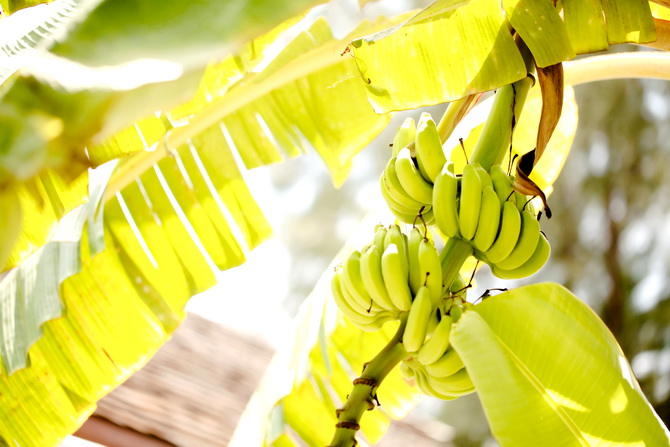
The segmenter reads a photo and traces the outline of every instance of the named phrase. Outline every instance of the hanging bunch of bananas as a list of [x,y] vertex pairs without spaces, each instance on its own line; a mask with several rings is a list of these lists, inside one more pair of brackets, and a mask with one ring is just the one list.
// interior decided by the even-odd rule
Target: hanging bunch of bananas
[[419,214],[427,225],[434,223],[432,207],[433,197],[433,185],[446,160],[436,125],[430,114],[423,112],[416,127],[413,119],[407,118],[399,129],[394,139],[392,156],[385,168],[380,178],[381,191],[392,213],[401,221],[407,223],[414,223]]
[[461,178],[457,178],[453,172],[453,165],[448,162],[438,176],[434,185],[433,208],[437,226],[444,235],[450,237],[458,237],[471,243],[474,249],[475,257],[489,265],[496,276],[506,279],[513,279],[527,277],[538,271],[546,262],[550,253],[550,246],[540,227],[532,205],[527,197],[514,191],[510,177],[497,165],[493,165],[488,173],[476,163],[465,165]]
[[[406,379],[414,379],[418,387],[424,394],[446,400],[452,400],[475,391],[475,387],[468,373],[460,356],[450,345],[450,333],[453,325],[460,317],[463,311],[460,306],[453,306],[448,314],[443,314],[429,338],[420,343],[415,351],[410,352],[410,356],[402,361],[400,365],[400,371]],[[407,339],[407,329],[404,334]]]
[[415,227],[411,231],[409,237],[403,233],[398,225],[385,226],[377,225],[373,242],[359,251],[354,251],[341,266],[337,268],[331,283],[332,294],[340,310],[357,326],[366,331],[374,331],[380,329],[385,322],[399,318],[402,312],[411,312],[419,295],[429,300],[428,304],[433,311],[441,302],[443,289],[441,265],[437,251],[433,243]]

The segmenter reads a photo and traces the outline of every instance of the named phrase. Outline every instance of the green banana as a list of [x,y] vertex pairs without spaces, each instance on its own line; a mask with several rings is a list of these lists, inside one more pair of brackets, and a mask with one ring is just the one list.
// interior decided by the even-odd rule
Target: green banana
[[361,276],[360,262],[361,254],[358,250],[352,252],[345,263],[342,274],[343,274],[343,281],[344,291],[348,292],[359,306],[366,310],[367,313],[376,312],[382,310],[378,305],[374,303],[370,295],[366,289]]
[[424,286],[419,289],[412,303],[407,317],[407,321],[402,341],[407,352],[416,352],[423,345],[427,332],[428,324],[432,314],[433,308],[429,289]]
[[406,233],[405,235],[397,224],[389,225],[384,242],[384,250],[391,244],[396,244],[401,259],[406,260],[402,264],[404,269],[403,278],[409,278],[409,273],[408,240]]
[[383,277],[387,292],[394,306],[401,311],[406,311],[410,310],[412,299],[412,295],[409,287],[407,275],[404,273],[408,270],[402,263],[407,263],[407,259],[400,255],[397,245],[393,243],[388,246],[382,255],[381,264]]
[[442,270],[438,252],[431,241],[424,238],[419,244],[418,253],[419,276],[419,280],[423,280],[422,286],[425,286],[429,289],[433,308],[438,306],[442,298]]
[[415,164],[411,156],[410,149],[406,147],[400,150],[396,158],[395,165],[396,172],[398,179],[404,190],[409,196],[425,205],[429,205],[432,203],[433,185],[425,181]]
[[423,370],[419,369],[415,369],[415,378],[417,385],[422,392],[426,395],[444,400],[453,400],[461,396],[448,395],[441,393],[434,388],[431,384],[429,380],[429,375]]
[[441,171],[446,162],[446,158],[443,151],[441,140],[434,121],[429,113],[422,113],[418,123],[415,142],[415,155],[419,169],[425,180],[434,183],[437,176]]
[[397,131],[393,141],[392,152],[392,156],[396,157],[399,151],[411,143],[415,141],[416,133],[416,127],[413,118],[407,117]]
[[419,350],[417,360],[424,365],[428,365],[437,361],[446,351],[450,344],[450,334],[453,322],[449,315],[443,315],[440,321],[431,336],[423,345]]
[[474,167],[480,179],[480,181],[482,185],[482,189],[483,189],[488,186],[493,187],[493,184],[491,178],[489,174],[482,166],[477,163],[473,163],[473,167]]
[[521,227],[521,217],[514,203],[508,201],[504,202],[501,221],[499,234],[494,243],[485,254],[487,259],[490,264],[496,264],[506,258],[513,250],[518,240]]
[[427,335],[432,336],[432,335],[440,321],[438,315],[441,314],[440,310],[436,308],[433,312],[432,311],[431,317],[428,323],[427,331]]
[[483,191],[482,195],[481,212],[479,217],[477,229],[473,240],[473,244],[476,249],[482,252],[486,252],[494,242],[498,233],[501,217],[501,203],[498,197],[492,187],[486,186]]
[[369,247],[361,256],[360,262],[361,268],[361,276],[363,284],[375,303],[384,309],[392,311],[397,311],[387,292],[383,277],[381,265],[381,261],[383,244],[381,249],[376,244]]
[[451,171],[450,166],[453,170],[453,165],[447,162],[435,181],[433,192],[433,208],[437,225],[444,236],[449,237],[454,237],[459,234],[458,207],[459,200],[458,193],[458,180]]
[[380,249],[380,253],[383,252],[384,247],[384,243],[387,231],[387,228],[381,224],[377,224],[375,227],[375,232],[373,242],[374,246],[375,245]]
[[382,174],[381,181],[381,187],[386,190],[390,197],[398,203],[407,208],[418,211],[418,210],[427,205],[412,198],[405,190],[398,179],[395,164],[397,158],[393,157],[388,162]]
[[482,184],[475,168],[472,164],[466,164],[463,171],[459,210],[459,223],[460,233],[463,238],[470,241],[474,236],[476,232],[481,207],[482,193]]
[[453,374],[464,367],[463,361],[458,353],[450,346],[441,357],[436,361],[426,366],[426,370],[429,375],[435,377],[445,377]]
[[[347,298],[343,289],[341,274],[342,269],[338,269],[333,276],[331,283],[331,291],[335,302],[340,310],[352,323],[361,328],[372,328],[376,323],[376,316],[374,317],[366,314],[362,314],[355,309],[354,309],[349,300],[352,298]],[[381,326],[380,324],[377,328],[378,330]]]
[[451,317],[454,323],[458,322],[463,313],[463,309],[462,307],[458,305],[453,305],[449,310],[449,314]]
[[419,258],[419,248],[424,237],[418,227],[413,227],[410,232],[409,239],[407,255],[408,253],[409,283],[411,291],[416,294],[421,286],[423,285],[423,279],[421,276],[421,272],[418,260]]
[[492,165],[489,170],[489,174],[493,184],[494,189],[501,203],[503,203],[508,200],[514,191],[512,185],[512,181],[499,165]]
[[550,245],[546,238],[541,233],[536,247],[532,255],[524,264],[517,268],[512,270],[503,270],[495,265],[491,266],[492,273],[496,276],[503,279],[518,279],[527,277],[535,273],[541,269],[549,258],[551,251]]
[[540,225],[536,218],[528,211],[522,211],[522,219],[521,232],[519,239],[510,255],[495,265],[502,270],[513,270],[519,267],[529,260],[538,244],[540,236]]
[[415,373],[413,368],[408,364],[404,361],[402,361],[399,366],[399,368],[400,372],[404,379],[409,380],[414,378],[415,377]]
[[437,391],[443,394],[459,396],[473,392],[475,389],[474,385],[466,369],[463,368],[453,374],[445,377],[435,377],[428,374],[428,380],[431,386]]
[[[412,216],[416,216],[416,215],[421,207],[417,208],[409,208],[403,205],[399,202],[395,200],[389,192],[387,187],[383,184],[380,189],[381,189],[382,196],[385,200],[390,211],[397,217],[402,221],[406,223],[412,223],[414,217],[412,217],[412,221],[404,221],[405,216]],[[428,205],[423,211],[427,211],[431,208]]]

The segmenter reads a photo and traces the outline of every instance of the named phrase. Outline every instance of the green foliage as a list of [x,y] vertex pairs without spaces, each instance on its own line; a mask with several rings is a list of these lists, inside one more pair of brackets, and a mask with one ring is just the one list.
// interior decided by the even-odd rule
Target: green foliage
[[[504,1],[482,0],[437,2],[415,16],[364,22],[349,36],[336,39],[327,20],[297,14],[315,3],[311,0],[199,2],[119,0],[89,1],[45,5],[2,20],[33,16],[34,23],[0,46],[9,63],[0,73],[0,203],[6,213],[0,216],[0,444],[52,445],[77,428],[94,409],[95,401],[138,369],[180,323],[189,297],[215,284],[214,272],[244,263],[245,254],[270,236],[271,229],[244,181],[243,171],[294,157],[314,148],[324,160],[337,186],[347,178],[353,157],[388,124],[390,111],[441,103],[502,86],[526,77],[529,53],[516,45],[510,30],[515,27],[539,66],[551,65],[622,42],[647,42],[656,38],[647,1],[562,2],[564,19],[549,1]],[[490,299],[465,313],[454,330],[454,344],[470,371],[501,443],[535,442],[546,434],[584,445],[602,439],[662,441],[667,435],[656,422],[614,341],[591,312],[558,286],[539,285]],[[270,382],[263,389],[270,393],[253,425],[260,442],[294,446],[293,433],[309,444],[327,444],[335,414],[363,363],[371,359],[393,336],[392,325],[366,335],[339,317],[321,293],[308,303],[294,345],[287,348],[293,360],[280,385]],[[404,417],[418,396],[394,369],[379,389],[385,406],[366,417],[363,434],[370,443],[381,439],[392,418]],[[544,158],[533,173],[540,187],[548,189],[558,174],[574,132],[575,107],[569,110]],[[520,118],[513,153],[521,154],[533,148],[537,113]],[[0,2],[6,13],[43,2]],[[598,388],[587,383],[593,369],[600,368]],[[475,128],[465,146],[470,151],[481,130]],[[543,419],[530,430],[527,418],[540,414]],[[458,149],[450,154],[456,166],[462,163]],[[509,401],[529,397],[510,411]],[[88,170],[112,162],[100,171]]]
[[578,445],[613,444],[666,445],[669,434],[650,407],[614,337],[593,311],[568,291],[557,284],[547,283],[518,288],[490,298],[463,315],[452,331],[452,343],[463,359],[476,386],[493,433],[502,446],[529,445]]

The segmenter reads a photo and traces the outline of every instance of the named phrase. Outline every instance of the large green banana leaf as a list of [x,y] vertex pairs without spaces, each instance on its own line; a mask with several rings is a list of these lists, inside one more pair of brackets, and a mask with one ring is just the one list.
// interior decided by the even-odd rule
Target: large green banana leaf
[[584,446],[600,445],[637,446],[664,446],[670,444],[670,434],[644,397],[625,357],[613,336],[594,312],[562,286],[550,282],[518,288],[487,299],[464,314],[451,333],[452,344],[462,358],[476,387],[492,431],[502,446],[549,445]]
[[[97,164],[125,156],[108,183],[103,181],[95,196],[88,196],[85,168],[79,177],[67,171],[67,161],[13,181],[12,190],[18,190],[24,217],[35,221],[35,229],[25,225],[0,282],[2,376],[0,380],[0,438],[9,444],[47,446],[76,429],[94,409],[94,402],[144,364],[184,316],[183,307],[190,297],[214,284],[214,271],[244,263],[244,254],[270,235],[270,228],[244,182],[243,169],[272,163],[316,147],[339,183],[345,178],[353,156],[386,125],[389,117],[373,114],[362,86],[349,81],[355,71],[353,59],[339,56],[348,39],[334,39],[325,20],[296,18],[242,48],[236,55],[205,68],[190,102],[156,117],[151,115],[122,129],[116,116],[111,122],[121,130],[96,144],[85,123],[76,122],[57,141],[67,141],[71,154],[83,153],[84,148],[73,143],[88,141],[86,162]],[[15,105],[27,97],[27,116],[40,110],[39,101],[55,101],[41,113],[54,117],[63,106],[99,114],[87,120],[108,120],[105,107],[88,108],[99,101],[99,92],[84,90],[70,92],[21,73],[12,78],[3,100]],[[171,86],[150,84],[152,95],[139,95],[148,102],[157,91],[169,96]],[[362,25],[365,33],[386,27],[393,22]],[[114,98],[122,103],[127,91],[108,88]],[[272,46],[274,53],[260,57],[257,50]],[[98,169],[89,175],[97,180]]]
[[543,67],[572,59],[577,54],[606,50],[610,44],[629,42],[641,43],[655,40],[655,29],[648,2],[641,0],[606,0],[598,1],[566,0],[561,2],[564,19],[552,0],[506,0],[502,2],[495,0],[439,0],[401,26],[392,28],[353,41],[350,47],[356,58],[361,75],[366,81],[369,97],[378,113],[407,109],[454,100],[475,93],[488,91],[520,79],[526,75],[526,67],[511,34],[512,27],[528,46],[538,66]]
[[[236,432],[232,446],[261,445],[327,445],[331,439],[336,421],[335,410],[341,407],[352,388],[352,380],[359,376],[365,362],[370,361],[393,335],[397,324],[387,323],[379,333],[367,333],[352,325],[337,309],[330,295],[329,284],[333,268],[329,268],[299,312],[293,343],[277,354],[243,416]],[[397,367],[384,381],[378,393],[381,406],[365,414],[361,424],[361,432],[367,442],[374,444],[384,435],[391,420],[401,418],[418,402],[420,394],[417,388],[402,381]],[[552,162],[539,164],[533,172],[534,178],[548,190],[557,177],[569,152],[576,130],[578,112],[572,88],[565,90],[564,107],[565,115],[559,122],[547,151]],[[532,95],[526,104],[515,131],[514,152],[525,153],[535,145],[541,103],[539,95]],[[454,141],[465,136],[465,148],[471,151],[490,110],[491,97],[474,108],[452,135]],[[375,223],[392,223],[394,219],[389,212],[377,211],[363,221],[338,258],[344,260],[348,252],[370,243]],[[465,163],[465,157],[457,142],[451,153],[451,159],[458,165]],[[475,265],[469,262],[462,267],[462,275],[469,278]],[[381,209],[385,207],[380,192],[377,199]]]

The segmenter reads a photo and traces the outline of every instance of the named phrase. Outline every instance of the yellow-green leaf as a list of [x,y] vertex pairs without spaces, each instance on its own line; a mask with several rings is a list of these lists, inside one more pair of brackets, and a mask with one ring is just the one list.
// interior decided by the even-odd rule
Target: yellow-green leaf
[[490,298],[464,314],[451,332],[452,344],[460,355],[475,385],[493,433],[501,446],[542,445],[659,445],[669,445],[670,434],[646,400],[616,340],[596,314],[566,289],[557,284],[545,283],[515,289]]
[[363,38],[353,44],[353,51],[362,79],[358,81],[366,86],[370,100],[378,113],[408,109],[455,100],[473,93],[491,90],[518,80],[526,75],[525,65],[512,38],[511,31],[497,0],[473,0],[468,2],[443,0],[437,2],[430,8],[420,13],[401,26],[381,33]]

